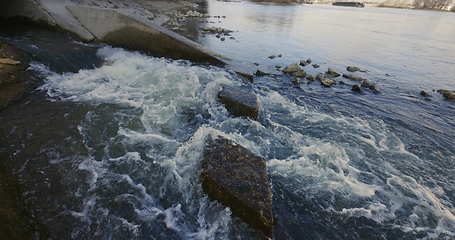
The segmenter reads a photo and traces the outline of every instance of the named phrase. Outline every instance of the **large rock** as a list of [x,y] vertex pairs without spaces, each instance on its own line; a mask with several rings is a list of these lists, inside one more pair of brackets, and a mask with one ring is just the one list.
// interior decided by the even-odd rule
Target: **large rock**
[[455,101],[455,91],[447,90],[438,90],[437,92],[443,95],[443,97],[447,100]]
[[357,67],[353,66],[348,66],[347,69],[347,71],[351,72],[355,72],[361,70]]
[[327,68],[329,69],[326,71],[326,74],[331,76],[332,77],[338,77],[342,75],[331,68]]
[[234,215],[239,217],[253,228],[260,230],[267,237],[272,237],[274,221],[272,210],[272,197],[265,160],[243,147],[228,139],[219,136],[209,139],[204,149],[201,177],[203,190],[210,197],[217,200],[224,205],[230,207]]
[[326,78],[322,80],[321,83],[323,86],[328,87],[329,87],[335,84],[336,82],[335,80],[328,78]]
[[365,78],[359,76],[355,76],[350,74],[343,74],[342,76],[345,78],[355,81],[361,82],[365,80]]
[[224,104],[226,108],[232,115],[240,117],[242,116],[246,117],[250,117],[257,121],[259,112],[259,101],[256,95],[253,93],[240,88],[241,87],[236,87],[228,86],[224,85],[222,90],[218,94],[218,99]]
[[291,74],[298,71],[302,70],[299,66],[298,64],[294,63],[284,68],[283,71],[285,73]]

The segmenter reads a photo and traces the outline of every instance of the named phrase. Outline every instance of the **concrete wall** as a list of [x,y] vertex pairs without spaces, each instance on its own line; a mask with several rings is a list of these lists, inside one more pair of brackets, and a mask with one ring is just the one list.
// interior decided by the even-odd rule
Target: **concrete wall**
[[78,6],[68,0],[0,0],[0,16],[7,17],[14,17],[21,16],[59,26],[78,35],[87,41],[94,40],[129,49],[142,51],[157,56],[163,56],[217,65],[224,65],[220,55],[207,49],[200,45],[142,17],[134,13],[128,9],[109,9],[97,7]]
[[108,9],[93,7],[69,6],[67,7],[80,23],[94,35],[98,40],[112,45],[145,52],[155,56],[166,56],[178,59],[185,59],[196,62],[208,63],[218,65],[224,65],[224,63],[217,58],[219,55],[186,38],[160,26],[125,9]]

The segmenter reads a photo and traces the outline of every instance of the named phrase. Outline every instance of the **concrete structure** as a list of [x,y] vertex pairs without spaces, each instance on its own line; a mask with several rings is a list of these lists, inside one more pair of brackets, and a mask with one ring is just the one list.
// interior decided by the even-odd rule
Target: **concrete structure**
[[186,59],[192,61],[212,64],[217,65],[225,65],[221,55],[209,50],[198,44],[171,31],[166,29],[144,17],[137,15],[133,9],[122,8],[112,9],[97,7],[77,5],[69,0],[2,0],[0,3],[0,16],[7,17],[26,17],[36,21],[40,21],[61,27],[78,35],[87,41],[97,41],[104,42],[109,44],[134,50],[138,50],[158,56],[166,56],[178,59]]

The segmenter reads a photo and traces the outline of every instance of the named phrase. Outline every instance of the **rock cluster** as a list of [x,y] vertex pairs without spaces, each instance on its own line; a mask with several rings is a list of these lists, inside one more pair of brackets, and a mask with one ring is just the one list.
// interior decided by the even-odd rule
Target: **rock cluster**
[[[318,73],[315,77],[306,73],[300,66],[304,67],[312,63],[312,61],[309,57],[307,60],[300,60],[299,64],[293,63],[286,67],[282,71],[286,74],[288,74],[297,77],[291,80],[296,85],[300,84],[302,81],[301,77],[306,77],[308,81],[307,83],[309,84],[315,81],[320,81],[321,85],[326,87],[330,87],[337,83],[336,78],[342,76],[345,78],[359,83],[352,86],[351,90],[355,92],[362,92],[362,88],[371,89],[369,90],[377,91],[377,83],[370,84],[368,80],[362,77],[344,73],[345,74],[341,74],[332,68],[328,68],[325,73]],[[345,69],[350,72],[360,71],[359,67],[349,66]],[[256,76],[264,76],[263,72],[259,71],[256,74]],[[321,67],[317,64],[312,64],[313,68],[318,68]],[[341,80],[338,82],[341,84],[345,84],[347,83]]]
[[265,160],[243,147],[228,139],[218,136],[209,138],[203,152],[202,168],[201,177],[203,190],[210,198],[215,199],[224,205],[230,207],[234,215],[237,216],[252,227],[261,231],[268,238],[272,237],[274,221],[272,210],[272,195],[268,178],[268,174]]

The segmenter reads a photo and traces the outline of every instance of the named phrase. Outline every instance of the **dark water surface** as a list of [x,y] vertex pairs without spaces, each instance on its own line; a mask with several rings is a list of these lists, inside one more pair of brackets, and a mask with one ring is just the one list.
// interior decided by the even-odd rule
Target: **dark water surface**
[[[234,140],[267,160],[273,193],[273,205],[276,222],[274,239],[455,239],[455,168],[454,127],[455,105],[431,90],[441,88],[455,89],[454,83],[448,72],[454,60],[449,52],[454,50],[453,25],[444,25],[445,21],[453,21],[453,14],[387,9],[349,9],[324,6],[290,6],[208,2],[211,15],[227,15],[219,24],[239,32],[231,33],[238,41],[227,39],[223,42],[213,36],[206,36],[202,42],[229,57],[241,61],[253,71],[260,69],[275,73],[275,65],[286,65],[309,57],[321,65],[320,69],[305,68],[311,75],[332,67],[343,73],[347,65],[355,65],[369,71],[356,73],[379,84],[379,92],[365,89],[361,95],[351,92],[352,81],[326,88],[317,83],[295,85],[290,81],[294,78],[282,75],[256,77],[253,86],[224,69],[161,58],[155,58],[117,48],[85,45],[69,40],[62,41],[70,45],[79,44],[82,53],[96,53],[83,62],[90,65],[78,71],[60,69],[39,56],[30,68],[46,78],[38,93],[0,113],[3,152],[7,154],[24,189],[24,199],[35,208],[34,214],[47,226],[47,234],[54,238],[97,239],[259,239],[260,235],[231,215],[231,210],[210,199],[202,192],[199,176],[201,155],[205,139],[211,134],[220,134]],[[257,94],[262,104],[258,121],[232,117],[215,97],[222,84],[244,86]],[[395,30],[397,18],[414,18],[432,27],[438,34],[426,36],[436,43],[430,44],[409,33],[404,37],[401,30]],[[421,51],[398,51],[412,46],[405,42],[397,46],[401,39],[416,42]],[[375,14],[380,15],[382,24],[391,23],[388,27],[367,27],[352,21],[378,26]],[[392,40],[385,37],[370,39],[365,31],[377,36],[375,31],[391,37],[394,44],[383,45]],[[430,101],[419,95],[421,89],[431,93]],[[267,56],[280,53],[284,56],[272,60]],[[412,27],[405,28],[415,34],[419,32]],[[106,63],[99,67],[97,58]],[[36,45],[42,52],[47,48]]]

